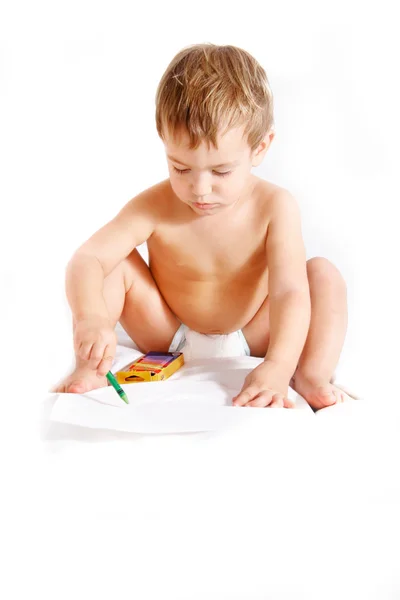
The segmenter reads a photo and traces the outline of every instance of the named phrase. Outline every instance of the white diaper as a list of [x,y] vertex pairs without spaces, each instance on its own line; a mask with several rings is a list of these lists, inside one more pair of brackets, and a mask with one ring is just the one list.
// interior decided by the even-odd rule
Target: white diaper
[[214,335],[202,334],[189,329],[186,325],[181,324],[174,336],[169,349],[170,352],[183,352],[184,356],[186,360],[207,358],[222,357],[250,356],[250,349],[244,336],[241,330],[225,335]]

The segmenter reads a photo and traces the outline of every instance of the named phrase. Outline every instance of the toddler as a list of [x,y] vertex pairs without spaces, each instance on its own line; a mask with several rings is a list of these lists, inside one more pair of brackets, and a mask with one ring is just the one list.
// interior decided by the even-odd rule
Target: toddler
[[[245,378],[242,390],[232,401],[239,406],[292,407],[287,395],[289,383],[315,410],[343,401],[343,392],[331,383],[344,341],[347,324],[346,284],[336,267],[324,258],[306,259],[298,204],[290,191],[252,174],[252,168],[260,165],[274,139],[273,98],[265,71],[247,51],[231,45],[197,44],[184,49],[174,57],[162,77],[156,93],[156,127],[165,148],[169,177],[133,197],[115,217],[78,248],[68,264],[66,274],[66,292],[73,316],[73,329],[76,369],[54,391],[83,393],[107,384],[105,374],[110,370],[116,349],[115,327],[118,321],[141,350],[175,351],[183,348],[187,331],[215,335],[235,333],[244,353],[265,359]],[[147,241],[149,256],[149,267],[135,248]]]

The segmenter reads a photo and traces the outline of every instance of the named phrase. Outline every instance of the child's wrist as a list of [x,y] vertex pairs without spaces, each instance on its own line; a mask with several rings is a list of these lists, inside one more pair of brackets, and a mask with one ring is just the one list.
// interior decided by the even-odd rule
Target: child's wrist
[[110,318],[108,312],[103,312],[99,310],[83,310],[74,313],[74,321],[77,321],[76,322],[85,320],[90,319],[103,319],[109,321],[110,321]]
[[296,364],[294,367],[292,361],[289,361],[275,357],[268,356],[268,353],[264,360],[264,364],[266,365],[266,368],[270,369],[277,373],[282,378],[289,382],[292,377],[294,372],[296,368]]

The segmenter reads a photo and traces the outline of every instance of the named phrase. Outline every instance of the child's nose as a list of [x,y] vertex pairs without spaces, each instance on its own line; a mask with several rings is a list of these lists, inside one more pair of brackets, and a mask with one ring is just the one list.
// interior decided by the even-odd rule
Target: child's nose
[[208,177],[198,177],[194,179],[192,187],[193,191],[193,194],[198,197],[206,196],[211,193],[212,189],[211,183]]
[[206,186],[202,185],[204,186],[194,186],[193,189],[193,194],[200,199],[205,196],[211,194],[212,190],[211,185]]

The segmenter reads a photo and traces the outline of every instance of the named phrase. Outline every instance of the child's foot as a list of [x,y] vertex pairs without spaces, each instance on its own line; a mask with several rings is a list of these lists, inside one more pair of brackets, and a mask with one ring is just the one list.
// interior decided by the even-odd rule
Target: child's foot
[[312,381],[302,377],[300,373],[296,374],[291,385],[292,385],[296,392],[302,396],[308,403],[314,411],[339,403],[345,402],[345,395],[341,389],[330,383],[324,383],[320,381]]
[[74,372],[63,380],[52,389],[52,392],[63,393],[84,393],[97,388],[107,386],[107,380],[105,376],[98,376],[95,370],[88,368],[88,366],[78,366]]

